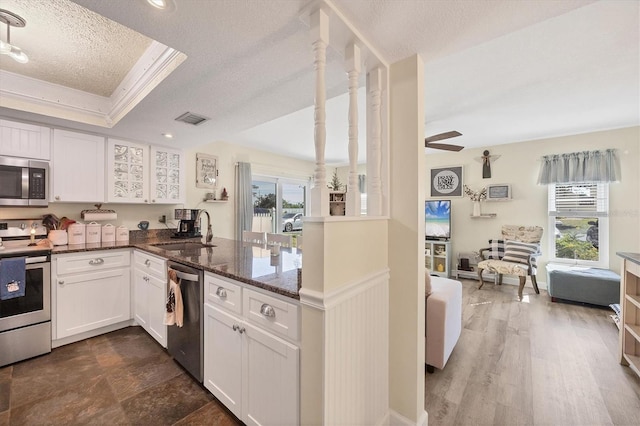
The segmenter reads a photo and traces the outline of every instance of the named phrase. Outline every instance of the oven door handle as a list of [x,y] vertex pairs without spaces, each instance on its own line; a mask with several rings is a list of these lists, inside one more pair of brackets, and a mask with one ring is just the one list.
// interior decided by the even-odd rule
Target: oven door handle
[[47,261],[47,256],[37,256],[35,257],[28,257],[25,259],[25,263],[28,264],[38,263],[42,263]]

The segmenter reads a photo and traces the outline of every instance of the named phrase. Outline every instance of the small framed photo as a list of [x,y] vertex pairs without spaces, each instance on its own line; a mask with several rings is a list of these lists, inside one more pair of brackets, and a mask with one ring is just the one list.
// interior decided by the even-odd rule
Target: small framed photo
[[512,199],[511,186],[508,184],[491,184],[487,186],[487,201],[506,201]]
[[199,188],[215,189],[217,185],[218,169],[218,160],[217,156],[209,155],[210,154],[196,153],[196,187]]
[[450,197],[463,197],[463,166],[451,166],[449,167],[435,168],[430,170],[430,197],[439,197],[443,196]]

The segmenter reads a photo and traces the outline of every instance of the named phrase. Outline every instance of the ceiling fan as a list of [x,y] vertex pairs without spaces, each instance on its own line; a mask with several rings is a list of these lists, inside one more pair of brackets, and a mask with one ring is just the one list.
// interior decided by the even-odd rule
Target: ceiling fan
[[457,152],[463,149],[465,146],[458,145],[439,143],[433,143],[433,142],[451,138],[463,135],[457,131],[451,131],[438,134],[425,138],[425,147],[428,148],[438,149]]

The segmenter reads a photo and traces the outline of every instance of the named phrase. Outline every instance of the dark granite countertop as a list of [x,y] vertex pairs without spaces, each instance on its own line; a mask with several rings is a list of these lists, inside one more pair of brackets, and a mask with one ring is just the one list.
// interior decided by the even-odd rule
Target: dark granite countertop
[[261,245],[221,238],[213,238],[212,247],[175,251],[164,250],[161,244],[192,241],[200,242],[200,238],[192,239],[171,239],[165,235],[149,235],[148,238],[132,239],[128,242],[118,242],[57,246],[53,247],[52,254],[60,254],[124,248],[137,248],[170,260],[181,263],[292,298],[299,299],[298,270],[302,263],[302,257],[301,252],[294,248],[280,248],[280,254],[276,256],[271,256],[271,250]]
[[632,262],[640,265],[640,253],[622,252],[615,253],[619,256]]

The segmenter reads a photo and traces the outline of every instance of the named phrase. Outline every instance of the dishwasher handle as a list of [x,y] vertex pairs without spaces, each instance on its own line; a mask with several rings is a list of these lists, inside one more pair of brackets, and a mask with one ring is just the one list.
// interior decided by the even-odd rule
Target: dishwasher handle
[[192,274],[180,271],[173,269],[169,268],[172,270],[176,273],[177,277],[183,280],[198,282],[199,280],[199,276],[195,274]]

